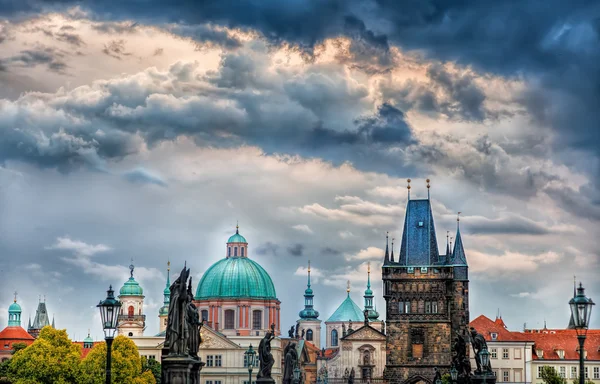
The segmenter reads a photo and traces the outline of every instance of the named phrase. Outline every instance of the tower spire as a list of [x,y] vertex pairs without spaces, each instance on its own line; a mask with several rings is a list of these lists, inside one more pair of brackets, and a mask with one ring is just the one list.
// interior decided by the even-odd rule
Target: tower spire
[[371,289],[371,279],[370,281],[371,266],[370,261],[367,265],[367,275],[368,273],[367,282],[367,288],[364,293],[364,311],[363,311],[365,318],[365,322],[372,321],[376,321],[379,315],[375,309],[373,309],[374,297],[373,292]]
[[236,234],[239,234],[239,220],[236,220]]
[[430,199],[430,179],[426,179],[426,183],[428,198],[429,201]]
[[308,261],[307,280],[307,287],[304,294],[305,302],[305,308],[299,313],[299,317],[304,320],[314,320],[318,319],[319,313],[318,311],[314,310],[314,296],[313,291],[311,287],[311,282],[310,277],[311,267],[310,260]]
[[347,292],[348,296],[349,296],[351,288],[350,290],[350,280],[348,280],[347,283]]
[[450,251],[449,236],[450,231],[447,231],[447,239],[446,256],[446,262],[449,262],[450,255]]
[[392,238],[391,247],[392,248],[390,258],[390,262],[392,263],[396,262],[394,260],[394,242],[395,238]]
[[389,257],[389,251],[388,246],[389,232],[386,231],[386,244],[384,260],[384,264],[388,265],[390,260]]

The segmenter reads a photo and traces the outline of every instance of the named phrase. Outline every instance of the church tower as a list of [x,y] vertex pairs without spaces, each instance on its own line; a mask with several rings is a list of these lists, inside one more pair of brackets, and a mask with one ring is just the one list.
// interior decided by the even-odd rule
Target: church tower
[[167,275],[166,286],[163,292],[164,296],[163,306],[159,310],[159,333],[163,334],[162,333],[166,331],[167,324],[168,320],[168,313],[170,302],[170,261],[168,261]]
[[311,270],[309,260],[308,269],[308,277],[307,288],[304,295],[305,301],[305,308],[298,313],[300,318],[297,322],[299,336],[304,331],[305,335],[304,340],[308,341],[320,348],[321,326],[321,321],[319,318],[319,312],[314,309],[314,301],[313,303],[314,295],[311,286],[310,274]]
[[[45,295],[43,302],[40,295],[38,306],[36,312],[33,323],[29,322],[27,332],[35,338],[37,338],[42,328],[50,325],[49,316],[47,310],[45,299]],[[52,322],[52,326],[54,329],[54,318]]]
[[145,328],[145,316],[143,310],[144,297],[142,288],[134,278],[134,264],[129,265],[130,273],[130,277],[121,288],[118,298],[122,304],[119,316],[119,323],[117,329],[117,334],[132,337],[137,337],[142,336]]
[[374,307],[374,295],[371,289],[371,278],[370,280],[371,268],[370,264],[369,262],[367,273],[368,271],[367,287],[364,293],[364,310],[367,317],[368,321],[372,327],[380,331],[383,331],[383,323],[379,319],[379,314]]
[[449,246],[445,255],[439,254],[429,192],[430,184],[427,179],[427,199],[410,199],[410,178],[408,184],[408,199],[398,260],[395,261],[386,254],[382,271],[382,277],[384,284],[384,298],[386,302],[386,342],[387,358],[385,376],[391,384],[402,383],[430,382],[434,376],[434,367],[439,367],[444,375],[450,369],[452,340],[456,333],[466,336],[469,320],[468,295],[468,267],[458,226],[453,252],[449,253]]

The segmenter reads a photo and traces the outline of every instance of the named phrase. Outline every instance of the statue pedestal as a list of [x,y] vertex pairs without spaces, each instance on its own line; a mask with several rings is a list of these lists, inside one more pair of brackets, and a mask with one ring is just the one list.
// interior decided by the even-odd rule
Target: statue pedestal
[[488,372],[484,374],[483,373],[473,374],[472,374],[470,378],[471,380],[471,384],[495,384],[496,382],[496,376],[492,373],[494,372]]
[[161,363],[162,367],[161,375],[163,384],[200,384],[200,372],[205,363],[199,360],[184,356],[167,356],[163,358]]
[[256,383],[259,384],[275,384],[275,380],[271,378],[260,378],[256,380]]

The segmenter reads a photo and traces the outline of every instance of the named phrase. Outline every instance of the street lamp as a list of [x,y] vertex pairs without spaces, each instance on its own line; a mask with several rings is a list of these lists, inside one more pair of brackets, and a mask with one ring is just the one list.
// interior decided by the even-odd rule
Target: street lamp
[[439,379],[436,379],[435,384],[442,384],[442,382],[441,378],[437,378]]
[[487,346],[484,345],[480,353],[482,369],[482,371],[484,374],[488,372],[488,370],[490,355],[489,351],[487,350]]
[[299,367],[297,366],[296,366],[293,371],[293,376],[294,382],[295,384],[299,384],[300,380],[300,375],[301,371]]
[[450,370],[451,379],[453,383],[456,383],[457,381],[458,375],[458,371],[454,365],[453,364]]
[[256,353],[253,348],[251,344],[250,343],[248,350],[246,350],[245,354],[244,352],[248,368],[249,376],[249,383],[247,384],[252,384],[252,375],[253,367],[255,363]]
[[114,336],[117,328],[118,322],[119,311],[122,304],[114,298],[114,292],[111,285],[107,293],[107,298],[96,306],[100,309],[100,312],[107,346],[106,369],[106,384],[111,384],[111,349]]
[[580,371],[580,384],[585,384],[584,365],[584,346],[592,308],[595,303],[590,299],[586,297],[584,293],[584,289],[581,283],[577,289],[577,294],[569,302],[574,325],[577,335],[579,343]]

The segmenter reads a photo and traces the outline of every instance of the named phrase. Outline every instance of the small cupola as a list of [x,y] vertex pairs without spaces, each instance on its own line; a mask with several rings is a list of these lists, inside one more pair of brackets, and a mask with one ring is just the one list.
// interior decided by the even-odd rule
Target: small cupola
[[248,257],[248,244],[244,236],[239,233],[239,225],[236,225],[236,233],[229,237],[227,243],[226,254],[226,258],[235,257]]

